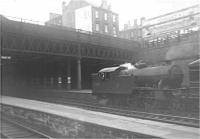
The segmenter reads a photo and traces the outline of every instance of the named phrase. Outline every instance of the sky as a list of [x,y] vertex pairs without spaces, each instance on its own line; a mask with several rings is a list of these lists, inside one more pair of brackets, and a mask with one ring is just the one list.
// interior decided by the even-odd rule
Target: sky
[[[195,5],[200,3],[200,0],[107,0],[112,6],[112,10],[117,13],[119,14],[119,21],[120,29],[122,29],[123,25],[127,23],[130,19],[131,23],[134,19],[138,19],[142,17],[150,18],[174,11],[191,6]],[[7,16],[10,16],[23,18],[37,21],[44,22],[48,20],[50,11],[51,12],[56,13],[61,13],[62,7],[62,2],[65,1],[67,5],[70,0],[0,0],[0,14]],[[87,0],[96,5],[100,5],[101,1],[102,0]]]

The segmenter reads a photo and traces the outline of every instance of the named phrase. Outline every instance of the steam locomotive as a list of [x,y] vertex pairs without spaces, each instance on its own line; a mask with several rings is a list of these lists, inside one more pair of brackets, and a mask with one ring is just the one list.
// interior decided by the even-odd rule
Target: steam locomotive
[[[199,78],[196,77],[199,75],[199,59],[188,65],[191,70],[188,74],[191,74],[190,77],[195,77],[195,82],[192,78],[190,82],[196,83],[196,91],[190,91],[195,88],[189,87],[182,87],[181,85],[185,76],[182,67],[171,62],[167,62],[152,66],[146,64],[141,62],[137,63],[134,65],[130,63],[126,63],[118,66],[101,69],[98,73],[92,74],[92,91],[95,96],[100,100],[106,100],[105,103],[109,103],[113,104],[140,107],[146,109],[152,108],[153,109],[158,106],[167,108],[172,109],[194,109],[198,106]],[[194,71],[197,73],[191,72]]]

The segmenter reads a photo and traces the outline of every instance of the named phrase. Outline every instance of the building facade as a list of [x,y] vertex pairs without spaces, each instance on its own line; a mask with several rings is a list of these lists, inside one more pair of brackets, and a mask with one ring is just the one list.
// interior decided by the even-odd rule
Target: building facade
[[132,27],[130,24],[126,25],[122,31],[120,31],[120,37],[130,39],[135,39],[133,40],[140,38],[147,39],[151,39],[163,37],[179,33],[182,34],[186,33],[191,30],[199,30],[200,24],[200,5],[196,5],[189,7],[179,10],[162,15],[152,18],[147,19],[143,18],[140,19],[140,25],[134,24]]
[[117,13],[115,13],[108,9],[106,9],[99,7],[93,7],[92,9],[93,17],[92,22],[93,20],[93,32],[98,32],[99,34],[99,32],[104,34],[108,34],[114,36],[118,36],[119,34],[119,17]]
[[88,6],[91,4],[84,0],[71,0],[68,5],[65,5],[65,2],[62,3],[62,25],[68,27],[75,28],[75,10],[83,7]]
[[184,31],[189,30],[196,29],[198,28],[199,30],[200,22],[200,5],[196,5],[189,7],[179,10],[152,18],[144,20],[143,25],[142,34],[143,32],[143,37],[147,37],[151,36],[158,37],[169,33],[176,32],[184,33]]
[[119,36],[122,38],[128,39],[131,40],[135,40],[137,41],[142,39],[142,23],[144,19],[145,21],[145,18],[141,18],[140,20],[140,24],[138,24],[137,19],[134,20],[134,24],[132,26],[130,21],[126,24],[124,24],[124,29],[119,32]]
[[119,32],[119,36],[122,38],[128,39],[131,40],[136,40],[137,41],[142,39],[142,28],[132,28],[130,29],[124,30]]
[[61,14],[51,13],[49,15],[49,20],[44,24],[49,25],[60,25],[58,26],[62,25],[62,15]]
[[118,14],[117,14],[113,12],[108,9],[105,9],[101,7],[87,6],[86,7],[80,8],[75,11],[75,28],[92,32],[99,33],[107,35],[116,36],[114,37],[118,36],[119,32],[119,27]]
[[111,6],[107,4],[106,0],[102,0],[102,4],[99,6],[94,6],[96,5],[90,3],[86,0],[71,0],[67,6],[64,1],[62,4],[62,14],[60,14],[50,13],[50,16],[49,21],[46,22],[46,25],[61,25],[70,28],[80,29],[80,30],[103,34],[117,37],[118,35],[119,37],[119,18],[118,14],[111,11]]
[[63,4],[62,13],[62,22],[63,26],[70,27],[82,30],[98,33],[114,36],[118,36],[119,32],[119,19],[118,14],[111,11],[110,9],[110,5],[107,5],[106,1],[105,0],[103,1],[102,2],[101,6],[96,6],[87,2],[88,1],[82,0],[71,0],[67,6],[66,7],[64,2]]

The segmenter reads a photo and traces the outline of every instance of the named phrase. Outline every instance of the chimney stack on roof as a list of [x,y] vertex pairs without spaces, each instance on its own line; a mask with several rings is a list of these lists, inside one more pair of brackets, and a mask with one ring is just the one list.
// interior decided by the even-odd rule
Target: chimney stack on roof
[[62,5],[65,6],[66,2],[64,1],[63,0]]
[[107,0],[102,0],[101,5],[100,7],[105,9],[109,9],[108,10],[112,7],[111,6],[110,4],[109,6]]
[[144,20],[145,22],[145,17],[141,17],[143,18],[140,18],[140,26],[143,26]]

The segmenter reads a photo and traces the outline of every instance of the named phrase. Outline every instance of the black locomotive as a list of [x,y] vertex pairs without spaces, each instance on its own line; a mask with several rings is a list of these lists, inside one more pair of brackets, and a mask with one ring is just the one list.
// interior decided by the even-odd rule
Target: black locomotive
[[[199,89],[197,86],[195,93],[197,94],[196,98],[192,97],[194,93],[190,93],[192,88],[188,87],[182,87],[181,84],[185,75],[183,72],[182,67],[173,63],[167,62],[154,66],[148,66],[144,63],[139,62],[141,63],[133,65],[129,63],[124,64],[114,67],[110,67],[102,69],[99,72],[92,75],[93,82],[92,86],[92,90],[93,94],[97,96],[101,100],[106,100],[106,103],[110,103],[119,105],[123,105],[137,107],[141,107],[145,109],[154,109],[159,106],[161,108],[176,109],[174,110],[181,109],[192,109],[197,109],[193,107],[198,106],[198,93]],[[189,69],[196,69],[194,71],[199,73],[199,67],[197,67],[191,63],[188,67],[192,67]],[[199,78],[195,78],[197,85],[199,82]],[[191,102],[196,102],[193,104],[187,104]],[[194,76],[199,76],[196,72]],[[194,73],[189,72],[193,75]]]

